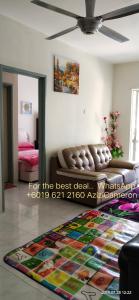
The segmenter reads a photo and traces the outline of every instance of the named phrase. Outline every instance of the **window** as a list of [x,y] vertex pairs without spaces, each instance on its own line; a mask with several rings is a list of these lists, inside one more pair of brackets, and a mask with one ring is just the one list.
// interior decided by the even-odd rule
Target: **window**
[[139,161],[139,91],[137,88],[136,90],[132,90],[131,108],[131,123],[130,140],[130,159],[133,160]]

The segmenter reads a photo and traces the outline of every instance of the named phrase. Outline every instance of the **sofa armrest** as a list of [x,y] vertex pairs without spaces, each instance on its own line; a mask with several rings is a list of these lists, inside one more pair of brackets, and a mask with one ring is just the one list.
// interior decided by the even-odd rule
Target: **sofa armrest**
[[[119,254],[120,279],[119,286],[121,292],[120,299],[123,300],[135,300],[139,299],[139,284],[138,280],[139,260],[139,234],[136,236],[131,240],[123,246]],[[129,295],[122,291],[130,291]]]
[[109,162],[109,167],[118,168],[122,168],[134,170],[134,169],[139,168],[139,162],[130,161],[118,160],[114,159]]
[[134,264],[139,263],[139,234],[137,235],[131,240],[125,244],[122,248],[120,252],[119,259],[119,265],[122,265],[123,260],[123,256],[127,262],[131,261],[136,263]]
[[97,182],[98,181],[105,180],[107,179],[107,175],[106,174],[90,171],[85,170],[69,169],[61,169],[63,168],[59,169],[56,172],[57,175],[65,176],[66,177],[70,177],[78,179],[89,180]]

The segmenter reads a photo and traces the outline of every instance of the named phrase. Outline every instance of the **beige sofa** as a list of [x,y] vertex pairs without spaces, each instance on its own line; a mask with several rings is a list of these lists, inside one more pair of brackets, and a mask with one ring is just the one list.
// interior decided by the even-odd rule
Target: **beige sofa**
[[96,145],[83,145],[75,147],[69,148],[64,149],[58,152],[57,156],[51,158],[50,167],[50,181],[53,185],[52,196],[59,198],[62,198],[82,203],[94,207],[103,203],[110,199],[119,197],[122,193],[126,191],[134,188],[137,184],[139,180],[139,163],[126,161],[116,160],[112,159],[111,153],[106,145],[100,144]]

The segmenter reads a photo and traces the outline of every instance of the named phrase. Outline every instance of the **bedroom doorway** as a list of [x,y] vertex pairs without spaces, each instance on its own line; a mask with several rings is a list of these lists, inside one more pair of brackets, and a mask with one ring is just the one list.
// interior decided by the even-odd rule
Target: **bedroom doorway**
[[39,134],[38,125],[39,121],[38,98],[38,79],[27,76],[21,75],[17,75],[18,95],[18,100],[17,98],[18,106],[18,139],[17,143],[18,143],[17,147],[18,153],[18,183],[23,183],[27,185],[31,182],[39,182]]
[[[0,65],[0,212],[5,212],[5,202],[4,183],[7,181],[14,182],[14,172],[18,172],[12,165],[14,165],[15,155],[14,151],[7,151],[11,148],[14,149],[14,146],[17,147],[17,142],[19,139],[18,128],[15,124],[18,114],[18,105],[13,105],[13,101],[16,96],[16,88],[14,91],[14,87],[13,83],[7,84],[5,85],[3,80],[4,76],[12,77],[17,80],[17,76],[23,79],[27,78],[36,80],[38,87],[38,111],[34,120],[36,128],[35,129],[35,135],[30,141],[28,136],[28,140],[21,142],[26,143],[19,146],[24,146],[28,147],[32,145],[32,147],[36,152],[39,151],[38,168],[38,177],[36,178],[29,177],[27,181],[38,181],[41,187],[44,182],[46,182],[46,161],[45,138],[45,119],[46,85],[46,76],[41,74],[35,73],[6,66]],[[23,101],[26,99],[21,99],[21,96],[20,101],[23,106],[19,108],[26,114],[31,115],[32,109],[31,101]],[[26,127],[27,123],[28,122],[24,121],[24,126]],[[22,169],[22,176],[26,175],[23,171]],[[35,172],[30,175],[36,176]],[[26,176],[24,177],[25,181],[26,181]],[[17,159],[18,157],[18,151],[17,153]],[[28,132],[25,130],[26,134]]]

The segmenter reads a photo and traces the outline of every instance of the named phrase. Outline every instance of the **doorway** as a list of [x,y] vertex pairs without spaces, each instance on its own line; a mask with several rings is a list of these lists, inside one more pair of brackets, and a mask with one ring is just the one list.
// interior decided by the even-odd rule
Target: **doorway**
[[[10,157],[11,153],[5,152],[5,146],[8,150],[7,143],[11,142],[6,136],[6,130],[8,130],[8,122],[12,120],[8,117],[8,120],[6,119],[5,114],[8,116],[8,111],[11,113],[13,105],[11,100],[12,107],[9,106],[8,96],[10,94],[12,87],[6,88],[6,90],[3,86],[2,78],[3,72],[7,72],[7,73],[20,75],[27,76],[38,79],[38,96],[39,100],[38,107],[39,114],[38,125],[38,131],[39,141],[38,145],[39,151],[39,184],[41,190],[42,185],[46,180],[46,161],[45,138],[45,118],[46,96],[46,76],[41,74],[35,73],[6,66],[0,65],[0,212],[4,212],[5,210],[4,184],[4,181],[8,178],[12,179],[13,174],[8,174],[8,170],[13,168],[7,168],[6,159],[7,157],[11,163]],[[11,139],[12,135],[9,130],[9,136]],[[7,103],[3,104],[5,97]],[[12,126],[11,129],[12,131]]]
[[[39,182],[39,154],[38,143],[39,145],[38,125],[39,116],[38,107],[38,79],[29,77],[28,76],[18,75],[17,78],[17,85],[18,91],[17,96],[18,112],[17,126],[18,136],[16,151],[17,155],[17,159],[15,162],[15,166],[18,170],[17,183],[18,184],[23,182],[26,186],[31,182]],[[16,117],[17,119],[17,114]]]

